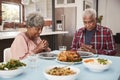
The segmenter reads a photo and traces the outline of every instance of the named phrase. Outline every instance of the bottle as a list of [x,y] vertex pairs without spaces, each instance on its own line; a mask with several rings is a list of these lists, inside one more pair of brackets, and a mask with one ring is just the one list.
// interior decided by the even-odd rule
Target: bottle
[[62,21],[61,20],[57,20],[57,30],[60,31],[62,30]]

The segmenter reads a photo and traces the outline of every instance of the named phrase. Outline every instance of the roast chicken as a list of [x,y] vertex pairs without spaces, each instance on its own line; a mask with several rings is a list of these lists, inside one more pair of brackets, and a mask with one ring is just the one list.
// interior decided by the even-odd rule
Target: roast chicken
[[56,58],[60,61],[67,62],[77,62],[82,60],[82,59],[79,54],[75,51],[62,51],[58,56],[58,58]]

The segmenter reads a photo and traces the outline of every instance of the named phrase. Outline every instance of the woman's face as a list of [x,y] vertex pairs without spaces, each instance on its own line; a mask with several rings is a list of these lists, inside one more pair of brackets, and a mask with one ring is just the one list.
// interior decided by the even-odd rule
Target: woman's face
[[33,39],[39,37],[41,32],[42,32],[42,28],[40,27],[33,27],[29,28],[30,33],[30,37]]
[[90,16],[84,16],[83,19],[84,24],[86,29],[89,31],[93,30],[96,26],[96,20]]

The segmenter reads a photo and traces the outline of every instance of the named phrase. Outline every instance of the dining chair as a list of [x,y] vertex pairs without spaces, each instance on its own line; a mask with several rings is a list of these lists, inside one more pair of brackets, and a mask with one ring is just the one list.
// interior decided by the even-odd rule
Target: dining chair
[[11,58],[11,53],[10,48],[6,48],[4,49],[4,53],[3,57],[4,55],[3,59],[4,57],[3,61],[6,62],[10,60]]

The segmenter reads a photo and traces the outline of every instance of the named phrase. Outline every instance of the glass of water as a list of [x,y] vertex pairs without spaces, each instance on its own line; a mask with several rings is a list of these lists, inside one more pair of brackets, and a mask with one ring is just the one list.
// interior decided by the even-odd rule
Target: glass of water
[[32,54],[34,55],[30,55],[28,58],[29,62],[29,67],[32,68],[36,68],[37,66],[37,55],[36,54]]
[[66,51],[67,49],[67,47],[65,46],[59,46],[59,51]]

